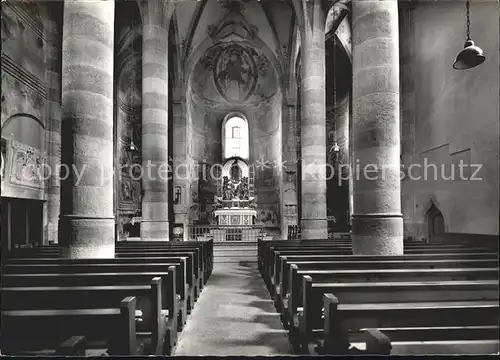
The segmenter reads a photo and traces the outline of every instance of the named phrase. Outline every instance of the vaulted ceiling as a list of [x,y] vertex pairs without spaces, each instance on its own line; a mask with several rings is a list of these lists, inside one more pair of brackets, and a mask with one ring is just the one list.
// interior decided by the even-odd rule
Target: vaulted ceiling
[[[174,19],[176,31],[176,42],[178,47],[179,61],[185,72],[187,62],[196,62],[203,52],[201,48],[205,45],[215,31],[231,31],[230,26],[225,30],[220,27],[233,23],[235,28],[242,28],[253,29],[257,36],[279,62],[283,73],[294,73],[295,61],[298,55],[298,49],[300,45],[299,34],[292,0],[176,0]],[[345,36],[346,32],[345,27],[349,27],[348,17],[346,15],[350,0],[325,0],[325,6],[331,7],[326,22],[326,32],[334,32],[339,28]],[[348,34],[349,39],[341,39],[344,46],[350,47],[350,35]]]
[[176,2],[175,20],[177,24],[178,40],[182,48],[183,58],[183,64],[209,36],[211,29],[216,28],[223,22],[227,23],[228,17],[233,17],[232,21],[236,23],[243,22],[256,30],[257,35],[281,62],[287,56],[290,46],[290,33],[294,23],[294,13],[291,1],[283,0],[206,0],[193,0]]

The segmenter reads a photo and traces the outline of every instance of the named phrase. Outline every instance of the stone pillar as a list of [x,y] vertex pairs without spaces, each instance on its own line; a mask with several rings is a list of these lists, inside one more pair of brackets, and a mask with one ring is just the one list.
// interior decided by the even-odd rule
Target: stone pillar
[[114,258],[115,243],[113,201],[113,91],[114,19],[114,1],[78,1],[66,0],[64,4],[64,14],[62,56],[62,122],[61,127],[62,163],[70,168],[69,176],[61,181],[61,213],[59,227],[59,241],[61,248],[61,256],[69,258]]
[[46,71],[47,93],[46,109],[47,123],[47,147],[48,163],[51,172],[48,179],[47,190],[46,217],[47,217],[47,235],[46,242],[58,243],[58,224],[60,212],[60,180],[58,171],[61,161],[61,50],[61,27],[60,23],[49,19],[46,23],[46,32],[49,37],[47,44],[46,61]]
[[400,185],[399,62],[398,17],[398,3],[394,1],[383,1],[353,1],[353,159],[356,169],[354,184],[353,251],[355,255],[403,255],[403,223],[401,211]]
[[301,151],[301,239],[327,239],[326,198],[326,100],[325,85],[325,14],[321,0],[295,0],[297,13],[302,14],[300,26],[301,36]]
[[150,0],[141,2],[143,17],[142,90],[142,149],[143,173],[142,182],[143,188],[141,234],[141,240],[148,241],[169,241],[169,204],[168,177],[170,176],[168,164],[168,30],[172,5],[166,0]]

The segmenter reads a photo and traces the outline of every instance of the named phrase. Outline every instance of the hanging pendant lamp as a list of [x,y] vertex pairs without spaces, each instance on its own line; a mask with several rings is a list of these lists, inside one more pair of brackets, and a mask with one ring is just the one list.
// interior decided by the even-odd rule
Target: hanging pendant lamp
[[467,40],[465,43],[464,48],[457,56],[453,66],[454,69],[461,70],[469,69],[477,66],[483,63],[486,59],[481,48],[480,48],[474,44],[470,37],[470,4],[469,0],[467,0],[466,5],[467,31]]

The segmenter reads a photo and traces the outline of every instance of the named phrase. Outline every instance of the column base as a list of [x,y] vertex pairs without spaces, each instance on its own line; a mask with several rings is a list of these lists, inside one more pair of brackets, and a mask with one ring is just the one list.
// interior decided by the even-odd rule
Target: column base
[[141,241],[169,241],[169,221],[159,221],[141,220]]
[[403,220],[402,216],[388,216],[378,215],[374,216],[360,215],[353,215],[352,222],[352,243],[354,255],[365,255],[396,256],[404,254],[403,231]]
[[60,246],[60,257],[70,259],[82,259],[105,258],[115,258],[115,245],[113,244],[111,245],[85,246]]
[[301,219],[301,226],[300,230],[301,234],[301,239],[307,240],[308,239],[328,239],[328,226],[327,219]]
[[59,222],[59,233],[60,257],[72,259],[85,258],[115,258],[115,253],[114,223],[114,218],[98,218],[84,217],[69,215],[63,215]]

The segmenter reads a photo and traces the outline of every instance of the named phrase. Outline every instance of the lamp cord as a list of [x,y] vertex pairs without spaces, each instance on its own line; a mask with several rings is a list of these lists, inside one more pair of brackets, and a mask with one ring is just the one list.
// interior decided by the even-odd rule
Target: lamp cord
[[470,4],[469,0],[467,0],[466,3],[466,7],[467,25],[467,40],[471,40],[470,35]]

